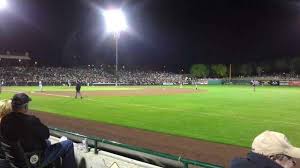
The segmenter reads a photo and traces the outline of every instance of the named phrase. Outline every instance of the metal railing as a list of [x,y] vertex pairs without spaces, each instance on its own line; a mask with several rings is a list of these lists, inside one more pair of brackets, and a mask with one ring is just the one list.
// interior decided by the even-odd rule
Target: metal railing
[[170,165],[166,167],[180,167],[187,168],[192,165],[197,167],[210,168],[224,168],[221,166],[212,164],[195,160],[188,159],[182,157],[155,151],[144,148],[133,146],[112,141],[97,137],[86,136],[81,134],[57,128],[49,127],[51,134],[55,136],[66,136],[70,139],[77,142],[81,142],[82,139],[86,138],[89,146],[95,148],[94,152],[96,155],[100,149],[105,151],[112,152],[122,155],[122,154],[130,158],[135,159],[146,162],[150,162],[155,165],[165,167],[164,165]]

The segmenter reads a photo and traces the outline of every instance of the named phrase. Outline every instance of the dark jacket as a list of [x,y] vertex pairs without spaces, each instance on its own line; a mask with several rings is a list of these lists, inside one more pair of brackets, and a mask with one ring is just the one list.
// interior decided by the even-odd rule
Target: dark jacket
[[48,136],[50,136],[48,127],[41,123],[39,119],[35,116],[29,115],[23,113],[15,112],[11,112],[2,118],[0,127],[1,137],[8,141],[14,141],[12,142],[20,141],[22,146],[23,147],[25,152],[28,152],[38,150],[44,150],[46,147],[46,141],[44,141],[50,137]]
[[249,154],[248,152],[247,158],[237,158],[232,160],[230,166],[230,168],[284,168],[278,164],[274,161],[263,155],[258,154],[256,153],[250,152]]
[[11,168],[11,167],[8,161],[4,159],[1,159],[0,157],[0,167],[3,168]]
[[0,149],[0,168],[11,168],[11,167],[8,161],[5,159],[5,155],[1,148]]
[[81,88],[81,85],[78,81],[76,84],[76,91],[79,92]]

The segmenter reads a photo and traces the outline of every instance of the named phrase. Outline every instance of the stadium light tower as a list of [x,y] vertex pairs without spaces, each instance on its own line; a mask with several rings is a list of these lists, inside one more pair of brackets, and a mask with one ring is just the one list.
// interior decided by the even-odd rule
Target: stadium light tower
[[0,10],[7,8],[8,6],[7,0],[0,0]]
[[118,43],[120,36],[120,34],[121,32],[126,30],[127,29],[127,25],[125,16],[121,9],[112,9],[111,10],[107,10],[103,12],[104,17],[106,25],[106,31],[110,33],[113,33],[115,40],[115,53],[116,63],[115,68],[116,82],[115,84],[117,87],[118,83]]

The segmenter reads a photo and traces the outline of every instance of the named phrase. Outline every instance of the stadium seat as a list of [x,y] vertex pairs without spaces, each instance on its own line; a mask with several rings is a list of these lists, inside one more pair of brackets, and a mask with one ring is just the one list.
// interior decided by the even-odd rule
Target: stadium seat
[[24,152],[20,142],[9,142],[2,139],[0,144],[3,151],[6,159],[9,163],[12,168],[57,168],[61,167],[61,158],[50,164],[46,166],[42,167],[41,162],[42,164],[43,155],[43,151]]

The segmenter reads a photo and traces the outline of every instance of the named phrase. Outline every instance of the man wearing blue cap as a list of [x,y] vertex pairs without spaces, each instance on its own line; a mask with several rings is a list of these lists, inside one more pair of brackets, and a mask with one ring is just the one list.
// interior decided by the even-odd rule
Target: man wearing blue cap
[[50,136],[48,127],[42,123],[38,118],[32,115],[27,115],[28,109],[28,105],[31,99],[27,94],[23,93],[18,93],[13,96],[12,101],[12,112],[3,117],[1,121],[0,129],[2,138],[6,141],[11,142],[20,142],[25,152],[40,151],[44,151],[44,156],[42,161],[42,165],[46,166],[61,157],[63,163],[63,167],[70,168],[76,167],[73,145],[72,141],[68,140],[52,145],[47,145],[46,141]]

